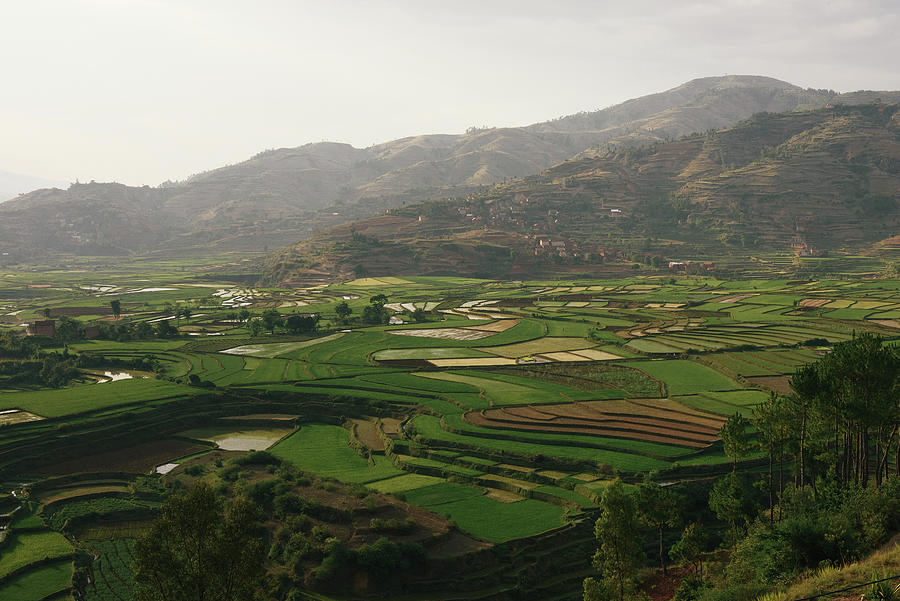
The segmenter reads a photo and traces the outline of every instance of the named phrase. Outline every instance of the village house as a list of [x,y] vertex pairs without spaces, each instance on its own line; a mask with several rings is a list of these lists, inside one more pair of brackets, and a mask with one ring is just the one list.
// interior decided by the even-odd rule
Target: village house
[[26,326],[26,336],[40,336],[52,338],[56,336],[56,323],[52,320],[40,320]]

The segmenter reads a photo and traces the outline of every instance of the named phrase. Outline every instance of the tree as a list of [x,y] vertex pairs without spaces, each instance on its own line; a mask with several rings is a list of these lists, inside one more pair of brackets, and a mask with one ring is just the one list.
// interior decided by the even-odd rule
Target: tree
[[186,493],[172,497],[162,506],[162,515],[134,544],[135,600],[140,601],[242,601],[254,599],[263,573],[263,547],[258,534],[259,526],[258,511],[255,505],[245,497],[234,498],[226,507],[207,483],[200,481]]
[[900,428],[900,406],[897,401],[896,391],[900,381],[900,355],[895,348],[884,346],[881,337],[867,333],[834,345],[832,352],[817,361],[798,370],[790,380],[794,394],[789,397],[795,430],[799,438],[798,469],[798,487],[811,483],[816,494],[816,451],[830,452],[834,475],[841,486],[867,486],[873,469],[877,484],[887,475],[889,457],[893,454],[900,474],[900,453],[895,448]]
[[417,323],[427,321],[427,314],[423,308],[419,307],[414,310],[411,314],[411,318]]
[[175,336],[178,334],[178,330],[168,320],[164,320],[156,323],[156,333],[158,337],[163,338],[167,338]]
[[83,337],[83,330],[78,322],[68,317],[64,316],[60,320],[60,322],[56,329],[56,336],[61,342],[66,343],[79,339]]
[[285,326],[288,331],[295,334],[298,333],[311,333],[317,330],[320,317],[318,314],[303,315],[301,314],[291,314],[285,321]]
[[733,472],[736,471],[736,465],[751,448],[750,440],[747,431],[750,422],[739,413],[735,413],[724,423],[720,430],[719,435],[722,440],[725,454],[732,460],[733,468]]
[[153,333],[153,329],[152,325],[145,321],[141,321],[135,328],[135,337],[142,339],[150,338]]
[[678,564],[684,566],[690,566],[698,577],[702,577],[702,555],[703,549],[706,543],[706,536],[699,523],[692,523],[687,526],[683,532],[681,537],[672,547],[669,552],[670,558]]
[[744,483],[738,477],[736,473],[733,472],[717,480],[709,494],[709,508],[722,520],[730,523],[732,531],[732,536],[737,538],[739,525],[746,527],[756,512],[755,502],[751,495],[751,490],[745,489]]
[[273,335],[276,327],[282,325],[282,315],[275,309],[267,309],[262,314],[263,325]]
[[250,312],[247,308],[242,308],[238,314],[238,318],[239,318],[241,322],[247,322],[250,317],[251,313]]
[[118,299],[114,299],[109,303],[115,319],[118,320],[121,314],[121,301]]
[[362,320],[366,323],[374,325],[388,323],[390,318],[390,314],[384,307],[388,299],[386,295],[382,294],[378,294],[369,299],[370,304],[363,309]]
[[667,568],[664,552],[664,532],[667,527],[676,527],[680,519],[680,508],[683,502],[681,496],[668,487],[664,487],[646,478],[644,482],[639,488],[636,495],[636,505],[638,518],[644,525],[657,531],[658,535],[658,551],[660,564],[663,570],[663,574],[667,576]]
[[592,564],[602,575],[601,582],[591,577],[584,581],[584,601],[600,601],[605,598],[622,601],[629,597],[634,588],[634,573],[637,567],[640,555],[640,543],[637,535],[639,526],[633,497],[628,493],[620,480],[616,479],[604,492],[600,502],[601,515],[596,522],[594,530],[595,535],[601,546],[592,558]]
[[346,323],[349,317],[352,313],[352,310],[349,305],[345,300],[335,306],[335,312],[338,318],[341,322]]
[[189,322],[189,320],[192,314],[192,310],[188,307],[184,307],[179,310],[180,315],[184,318],[186,322]]
[[254,337],[258,336],[263,327],[263,323],[260,317],[254,317],[248,321],[248,326],[251,332],[251,335]]
[[758,443],[761,449],[767,453],[769,461],[768,480],[768,488],[770,521],[775,522],[774,500],[776,487],[774,480],[774,464],[777,459],[779,466],[778,490],[780,495],[783,491],[783,469],[785,450],[791,439],[790,417],[789,410],[785,397],[773,392],[768,398],[753,409],[752,422],[759,432]]

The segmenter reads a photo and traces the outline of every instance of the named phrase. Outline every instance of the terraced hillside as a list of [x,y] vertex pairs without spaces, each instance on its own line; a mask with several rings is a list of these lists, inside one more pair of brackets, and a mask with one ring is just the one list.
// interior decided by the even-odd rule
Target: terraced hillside
[[373,271],[397,275],[458,273],[501,276],[568,271],[603,274],[612,262],[623,259],[690,260],[746,260],[748,254],[777,252],[798,257],[837,256],[894,236],[900,215],[900,113],[897,105],[874,104],[861,106],[837,106],[813,111],[758,115],[729,128],[638,148],[602,147],[540,173],[468,197],[403,207],[385,215],[334,228],[271,258],[266,278],[270,282],[302,279],[309,270],[326,270],[341,277]]
[[[46,288],[28,288],[22,272],[4,274],[7,327],[51,313],[105,326],[102,339],[42,340],[42,349],[81,357],[81,376],[55,390],[36,382],[6,382],[0,392],[0,481],[9,483],[0,503],[0,583],[0,598],[125,600],[133,585],[133,546],[168,496],[201,480],[215,485],[222,495],[247,494],[265,511],[270,546],[265,564],[282,599],[293,589],[314,599],[381,598],[506,601],[579,598],[595,544],[591,528],[601,495],[616,477],[636,488],[649,473],[676,486],[701,483],[733,469],[718,433],[735,414],[748,416],[775,391],[788,392],[791,373],[828,353],[832,346],[867,331],[896,344],[900,327],[900,284],[893,279],[720,280],[707,276],[635,276],[618,280],[526,281],[380,276],[303,289],[247,288],[166,273],[130,287],[128,273],[74,270],[43,273]],[[376,566],[357,561],[332,578],[319,577],[336,540],[346,557],[362,558],[383,549],[410,556],[385,581]],[[314,331],[291,331],[284,320],[263,328],[263,318],[289,318],[313,311],[319,315]],[[766,460],[755,444],[742,459],[742,468],[759,469]],[[124,297],[119,320],[108,314],[110,289]],[[361,317],[381,302],[384,313],[372,324]],[[162,339],[142,324],[172,323]],[[174,306],[195,308],[188,318]]]

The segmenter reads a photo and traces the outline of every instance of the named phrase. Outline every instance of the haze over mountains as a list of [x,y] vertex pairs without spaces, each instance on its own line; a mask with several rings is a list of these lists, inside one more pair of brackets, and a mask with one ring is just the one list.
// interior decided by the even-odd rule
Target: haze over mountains
[[332,229],[279,253],[270,263],[266,279],[271,282],[298,281],[327,275],[351,277],[367,273],[386,275],[418,275],[533,276],[538,272],[557,273],[567,265],[586,272],[603,268],[606,253],[658,258],[743,257],[759,252],[815,256],[830,251],[859,251],[895,235],[900,224],[900,104],[841,105],[809,111],[760,114],[727,128],[645,146],[589,151],[538,174],[504,183],[463,199],[420,203]]
[[66,186],[66,182],[52,180],[47,178],[38,177],[5,171],[0,171],[0,202],[13,198],[20,194],[24,194],[37,189]]
[[0,204],[0,247],[13,261],[43,253],[105,254],[112,255],[159,251],[172,252],[260,249],[291,244],[322,228],[380,213],[389,208],[444,197],[468,195],[496,182],[532,175],[592,148],[625,147],[676,139],[684,135],[729,126],[756,113],[793,111],[838,104],[900,101],[900,92],[858,92],[839,94],[829,90],[809,90],[767,77],[728,76],[697,79],[668,91],[631,100],[600,111],[582,113],[524,127],[474,130],[458,135],[433,134],[401,139],[363,149],[336,143],[321,143],[263,152],[247,161],[196,175],[185,181],[150,187],[130,187],[112,183],[75,184],[67,189],[40,189]]

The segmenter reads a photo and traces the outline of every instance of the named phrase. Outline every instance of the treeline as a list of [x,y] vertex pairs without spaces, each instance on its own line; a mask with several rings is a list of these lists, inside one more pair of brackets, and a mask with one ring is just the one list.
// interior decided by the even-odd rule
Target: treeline
[[81,369],[102,368],[124,368],[155,372],[160,368],[156,357],[150,356],[124,359],[85,354],[70,353],[68,349],[58,352],[45,351],[40,342],[28,337],[22,337],[9,332],[0,332],[0,384],[7,386],[26,386],[35,385],[56,388],[63,387],[81,376]]
[[[732,472],[711,484],[701,503],[690,503],[678,490],[695,492],[704,485],[697,483],[662,487],[648,480],[631,495],[619,481],[604,492],[596,531],[600,547],[593,561],[600,576],[585,581],[585,600],[639,598],[637,572],[642,562],[641,532],[652,532],[661,567],[671,558],[687,570],[674,597],[678,601],[750,601],[780,585],[787,585],[808,570],[845,564],[869,554],[900,529],[900,353],[877,336],[865,334],[835,345],[831,353],[793,374],[791,395],[772,395],[754,410],[749,420],[735,414],[724,424],[720,433],[724,450],[733,462]],[[762,453],[768,460],[764,473],[738,471],[741,459]],[[711,553],[716,545],[726,553]],[[683,526],[680,538],[671,538]]]

